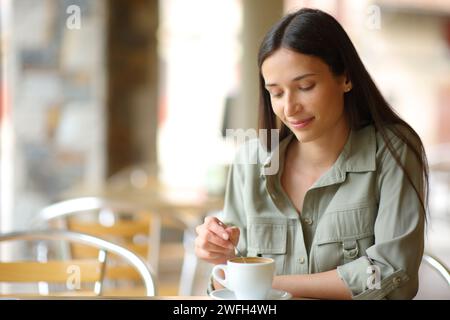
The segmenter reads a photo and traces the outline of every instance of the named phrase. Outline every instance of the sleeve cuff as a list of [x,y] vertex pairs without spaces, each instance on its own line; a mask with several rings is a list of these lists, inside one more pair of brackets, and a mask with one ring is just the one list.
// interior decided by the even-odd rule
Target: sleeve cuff
[[401,286],[410,279],[403,270],[399,270],[388,275],[379,274],[378,279],[380,281],[370,281],[378,278],[372,274],[373,268],[377,269],[377,266],[370,263],[370,260],[366,257],[361,257],[356,260],[338,267],[337,270],[339,276],[351,291],[353,299],[366,299],[375,300],[384,298],[395,289]]

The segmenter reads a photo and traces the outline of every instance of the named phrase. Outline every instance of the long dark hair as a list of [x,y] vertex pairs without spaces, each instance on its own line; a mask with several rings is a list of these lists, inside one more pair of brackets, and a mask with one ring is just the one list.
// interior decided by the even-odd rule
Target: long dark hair
[[[419,197],[426,220],[428,197],[428,166],[424,148],[419,136],[405,121],[400,118],[385,100],[367,71],[350,39],[340,24],[330,15],[320,10],[305,8],[287,15],[271,28],[264,38],[260,47],[258,57],[260,90],[259,117],[259,129],[267,129],[268,137],[261,142],[270,151],[271,143],[270,129],[280,128],[280,140],[284,138],[291,133],[290,129],[281,122],[281,128],[272,109],[269,92],[265,88],[265,84],[261,71],[262,62],[278,49],[285,48],[304,54],[318,57],[328,65],[332,73],[337,76],[346,73],[352,84],[352,90],[344,95],[344,108],[351,130],[357,130],[371,124],[381,135],[391,153],[413,187]],[[400,160],[399,156],[395,151],[386,133],[387,127],[411,149],[419,161],[423,175],[423,192],[413,183],[410,175]],[[401,132],[395,124],[406,129],[407,133]]]

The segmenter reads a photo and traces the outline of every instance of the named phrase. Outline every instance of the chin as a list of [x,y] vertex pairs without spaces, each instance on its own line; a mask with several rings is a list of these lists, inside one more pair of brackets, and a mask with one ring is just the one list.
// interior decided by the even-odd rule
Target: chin
[[295,132],[294,130],[294,133],[298,141],[302,142],[300,143],[305,143],[313,141],[316,139],[317,139],[317,135],[313,134],[314,133],[304,132]]

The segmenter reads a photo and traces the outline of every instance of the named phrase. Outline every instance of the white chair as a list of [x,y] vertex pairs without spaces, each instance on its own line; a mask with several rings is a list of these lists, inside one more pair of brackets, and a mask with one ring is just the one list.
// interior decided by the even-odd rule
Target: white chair
[[[156,288],[151,266],[146,263],[134,253],[118,245],[90,235],[70,231],[42,229],[40,230],[22,231],[0,234],[0,243],[21,241],[42,243],[42,241],[61,242],[72,244],[76,243],[93,247],[99,250],[98,260],[70,260],[66,259],[60,260],[46,260],[30,261],[0,262],[0,282],[9,283],[23,283],[36,282],[39,284],[58,283],[67,284],[71,276],[71,271],[75,272],[75,276],[79,276],[78,282],[94,282],[94,287],[92,292],[65,291],[56,294],[84,296],[85,295],[103,295],[103,284],[107,270],[106,262],[109,255],[113,254],[121,258],[136,270],[140,276],[145,288],[145,292],[146,296],[152,296],[156,295]],[[14,293],[13,295],[22,295]]]
[[450,300],[450,276],[449,269],[444,262],[429,253],[425,253],[422,259],[422,263],[419,269],[419,288],[415,300]]
[[[159,276],[161,268],[165,270],[182,261],[184,254],[184,249],[181,242],[162,242],[162,229],[169,225],[182,230],[186,229],[184,223],[172,216],[166,216],[148,209],[145,205],[115,198],[94,196],[96,197],[81,197],[60,201],[42,209],[39,214],[38,221],[54,227],[90,234],[115,243],[125,247],[147,260],[154,267],[155,275]],[[175,295],[179,289],[166,282],[159,286],[162,295]],[[122,267],[116,272],[111,272],[106,275],[112,280],[119,275],[123,278],[127,275],[131,279],[136,276]],[[90,254],[91,256],[96,253],[77,250],[73,254],[85,256]],[[122,290],[125,294],[127,290]]]
[[424,262],[434,269],[445,281],[449,287],[450,289],[450,269],[440,260],[436,257],[432,256],[431,254],[425,253],[422,260]]

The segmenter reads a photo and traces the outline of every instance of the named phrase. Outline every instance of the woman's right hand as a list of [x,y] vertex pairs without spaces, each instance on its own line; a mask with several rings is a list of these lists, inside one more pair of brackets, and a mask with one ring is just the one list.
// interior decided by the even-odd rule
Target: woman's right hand
[[227,260],[235,256],[235,247],[239,241],[240,231],[238,227],[228,227],[215,217],[206,217],[203,224],[196,227],[197,236],[195,240],[195,252],[198,258],[214,264],[221,264],[226,263]]

